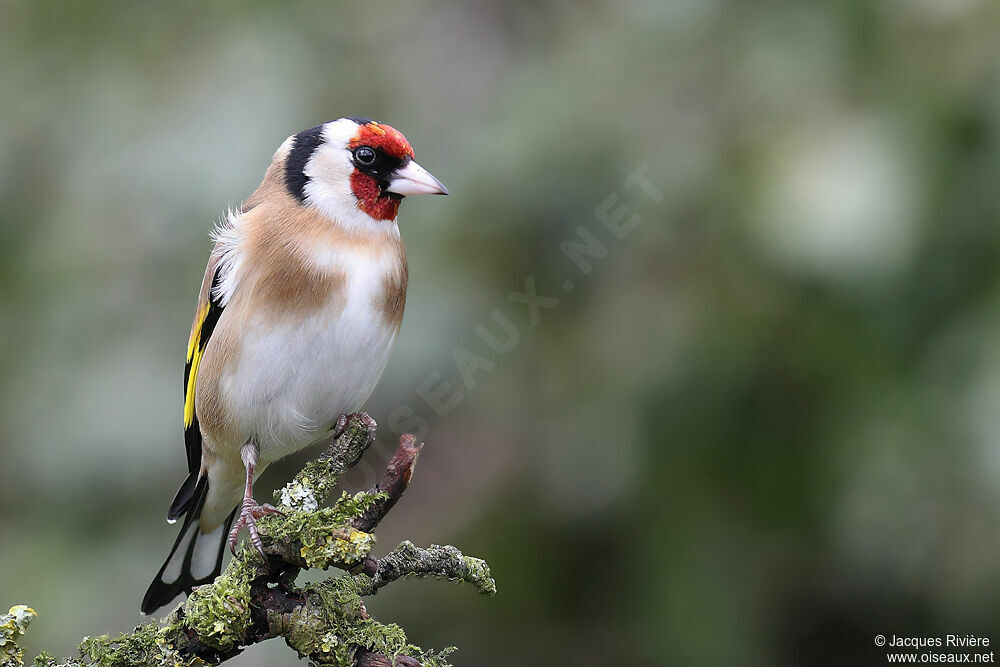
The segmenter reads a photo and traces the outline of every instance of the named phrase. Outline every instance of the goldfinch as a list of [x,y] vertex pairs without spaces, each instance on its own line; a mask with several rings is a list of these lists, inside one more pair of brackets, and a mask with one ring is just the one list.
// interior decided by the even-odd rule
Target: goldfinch
[[255,546],[261,547],[255,520],[276,510],[253,500],[253,477],[278,459],[331,436],[346,415],[360,409],[378,383],[401,325],[408,278],[406,255],[395,218],[402,198],[414,194],[449,194],[441,183],[413,160],[413,150],[400,131],[374,120],[352,117],[331,121],[287,138],[276,151],[260,185],[236,211],[230,211],[216,229],[188,345],[184,382],[184,432],[189,473],[169,507],[168,521],[184,520],[170,553],[143,597],[142,611],[147,614],[219,575],[226,542],[234,549],[239,529],[246,527]]

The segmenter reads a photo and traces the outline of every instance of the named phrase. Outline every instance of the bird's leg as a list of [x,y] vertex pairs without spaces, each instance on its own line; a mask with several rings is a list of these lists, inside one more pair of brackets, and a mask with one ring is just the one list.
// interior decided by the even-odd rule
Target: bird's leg
[[253,498],[252,489],[254,470],[257,464],[259,451],[257,445],[252,442],[246,442],[241,449],[241,457],[246,467],[246,479],[244,496],[238,518],[234,523],[228,537],[231,552],[235,555],[235,550],[239,531],[245,526],[248,530],[251,542],[266,560],[261,540],[256,525],[256,520],[268,514],[282,514],[279,510],[268,504],[260,504]]

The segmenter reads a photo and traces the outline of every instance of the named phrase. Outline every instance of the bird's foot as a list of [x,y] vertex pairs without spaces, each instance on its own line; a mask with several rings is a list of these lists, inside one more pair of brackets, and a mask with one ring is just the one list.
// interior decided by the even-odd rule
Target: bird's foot
[[354,417],[359,418],[365,426],[368,432],[368,438],[365,449],[373,443],[376,436],[377,426],[377,422],[365,412],[354,412],[356,413],[344,414],[339,417],[333,430],[333,435],[334,439],[339,438],[343,433],[346,428],[347,423]]
[[271,514],[284,515],[281,511],[271,505],[257,503],[251,496],[243,500],[239,515],[235,521],[228,536],[228,540],[231,552],[235,555],[238,533],[245,527],[248,531],[251,543],[266,560],[261,539],[257,530],[256,520]]

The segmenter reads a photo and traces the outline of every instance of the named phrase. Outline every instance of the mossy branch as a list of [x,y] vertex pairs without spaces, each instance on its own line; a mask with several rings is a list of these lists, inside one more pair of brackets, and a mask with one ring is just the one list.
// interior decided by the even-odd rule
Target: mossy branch
[[440,578],[472,584],[483,594],[493,596],[496,592],[496,585],[485,562],[477,558],[465,556],[456,548],[452,546],[433,545],[429,548],[420,548],[405,540],[394,550],[379,560],[365,592],[372,595],[379,589],[400,578],[410,576]]
[[[245,545],[215,582],[198,588],[162,620],[150,622],[122,635],[87,638],[80,644],[80,658],[60,661],[45,652],[34,660],[37,667],[103,667],[216,665],[238,654],[247,646],[279,636],[301,657],[307,657],[316,665],[443,667],[452,648],[432,654],[409,643],[403,630],[395,624],[382,624],[368,615],[363,599],[395,580],[409,576],[445,578],[470,583],[483,593],[492,596],[497,590],[486,563],[447,545],[418,548],[407,540],[379,560],[370,555],[376,539],[372,531],[407,489],[421,445],[410,435],[403,435],[383,478],[370,491],[351,495],[343,493],[331,507],[323,507],[343,473],[360,459],[371,439],[364,420],[354,417],[324,455],[306,465],[289,484],[274,494],[285,514],[266,517],[259,522],[266,560]],[[0,667],[22,667],[24,653],[17,643],[36,612],[21,604],[0,617]],[[327,569],[334,566],[348,572],[315,584],[295,585],[300,569]]]

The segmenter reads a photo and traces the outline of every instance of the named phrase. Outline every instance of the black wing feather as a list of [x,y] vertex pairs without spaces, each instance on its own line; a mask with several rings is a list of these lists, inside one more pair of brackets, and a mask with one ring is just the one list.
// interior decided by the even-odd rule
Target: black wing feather
[[[169,554],[147,590],[142,602],[142,612],[150,614],[182,593],[190,593],[193,587],[211,582],[220,572],[228,535],[236,510],[230,514],[220,534],[216,558],[211,574],[197,579],[191,570],[197,542],[209,536],[199,533],[198,521],[208,493],[209,479],[200,475],[201,469],[202,436],[199,423],[193,407],[195,387],[200,360],[222,314],[223,306],[216,296],[221,271],[217,268],[214,274],[207,304],[199,310],[197,322],[189,342],[184,379],[185,422],[184,435],[189,474],[176,494],[168,511],[168,520],[173,521],[183,516],[184,521]],[[165,581],[164,574],[187,539],[178,575],[173,581]]]
[[[198,419],[193,407],[194,396],[198,364],[222,314],[224,308],[216,295],[216,288],[220,279],[221,267],[216,269],[209,294],[209,303],[199,325],[192,334],[188,357],[185,364],[184,379],[185,422],[184,435],[189,474],[182,484],[170,505],[167,516],[168,520],[176,520],[191,506],[200,473],[201,462],[202,436]],[[192,407],[188,416],[187,412],[189,402]]]

